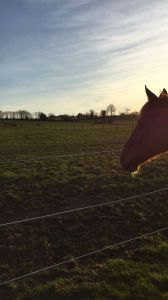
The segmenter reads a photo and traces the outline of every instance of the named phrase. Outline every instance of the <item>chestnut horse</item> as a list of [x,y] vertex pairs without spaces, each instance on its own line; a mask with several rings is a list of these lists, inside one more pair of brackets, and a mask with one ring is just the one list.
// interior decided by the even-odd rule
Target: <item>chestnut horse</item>
[[159,97],[158,97],[153,93],[145,86],[146,93],[148,98],[148,102],[142,107],[136,128],[134,130],[131,136],[124,147],[120,159],[121,163],[125,171],[133,172],[137,171],[143,164],[150,160],[155,158],[162,153],[168,151],[168,96],[167,92],[164,88]]

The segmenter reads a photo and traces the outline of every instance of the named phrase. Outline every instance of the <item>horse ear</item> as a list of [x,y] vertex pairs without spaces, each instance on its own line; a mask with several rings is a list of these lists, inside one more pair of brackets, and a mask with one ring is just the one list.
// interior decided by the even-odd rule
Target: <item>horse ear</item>
[[145,86],[145,90],[149,101],[154,101],[158,100],[158,97],[148,89],[146,85]]
[[164,87],[163,92],[163,93],[167,94],[167,91]]

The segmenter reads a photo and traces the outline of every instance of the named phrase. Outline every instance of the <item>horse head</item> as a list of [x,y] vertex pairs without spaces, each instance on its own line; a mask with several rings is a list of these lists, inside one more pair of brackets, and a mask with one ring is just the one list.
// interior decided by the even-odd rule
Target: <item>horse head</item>
[[143,165],[147,162],[155,158],[162,153],[168,151],[168,95],[166,89],[161,92],[159,98],[153,93],[145,86],[145,90],[147,95],[148,100],[146,104],[142,107],[137,124],[131,136],[124,147],[120,159],[122,165],[125,170],[131,172],[135,172]]

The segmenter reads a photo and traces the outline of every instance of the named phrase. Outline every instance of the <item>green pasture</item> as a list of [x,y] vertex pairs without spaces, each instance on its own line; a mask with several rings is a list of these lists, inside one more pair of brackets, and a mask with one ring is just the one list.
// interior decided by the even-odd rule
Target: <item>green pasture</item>
[[[69,123],[53,123],[33,121],[0,121],[0,224],[4,223],[100,203],[140,194],[167,187],[168,169],[168,158],[167,154],[145,166],[141,173],[134,177],[122,170],[119,160],[121,149],[133,130],[136,121],[117,120],[112,124],[97,124],[93,122]],[[77,212],[37,221],[0,228],[0,282],[28,273],[109,245],[117,243],[167,226],[168,203],[167,190],[150,195],[110,205]],[[0,287],[0,300],[38,300],[73,299],[98,300],[113,299],[117,300],[126,299],[168,299],[168,234],[164,232],[101,253],[66,265],[61,267],[37,274],[29,278],[11,283]]]

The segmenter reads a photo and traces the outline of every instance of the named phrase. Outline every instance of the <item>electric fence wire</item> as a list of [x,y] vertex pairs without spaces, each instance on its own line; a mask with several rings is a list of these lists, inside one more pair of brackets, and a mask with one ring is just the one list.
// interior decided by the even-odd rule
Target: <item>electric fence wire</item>
[[66,210],[64,211],[56,212],[49,214],[39,216],[35,217],[27,218],[19,220],[3,223],[0,224],[0,228],[2,228],[8,226],[20,224],[33,221],[37,221],[43,219],[45,219],[53,217],[67,214],[77,212],[84,210],[91,209],[99,207],[107,206],[118,203],[131,200],[136,198],[140,198],[146,196],[161,192],[168,190],[168,186],[164,188],[160,189],[149,192],[124,198],[122,198],[108,202],[101,203],[78,208]]
[[43,157],[39,157],[26,159],[22,159],[10,160],[0,161],[0,165],[4,165],[12,163],[20,163],[25,162],[40,161],[52,159],[71,157],[89,156],[94,155],[105,154],[109,154],[117,152],[119,152],[123,149],[112,149],[112,150],[105,151],[107,150],[102,151],[98,151],[94,152],[93,151],[89,152],[78,153],[66,154],[50,156]]
[[89,252],[81,255],[64,261],[48,266],[45,267],[20,276],[1,282],[0,281],[0,286],[1,286],[20,280],[25,279],[36,274],[45,271],[49,271],[47,270],[55,268],[69,263],[72,262],[77,261],[83,258],[85,258],[104,251],[107,250],[114,248],[118,246],[121,246],[128,243],[132,242],[136,240],[139,240],[152,235],[163,232],[167,230],[168,230],[168,226],[163,228],[162,228],[142,235],[136,236],[132,238],[119,242],[118,243],[103,247],[103,248],[92,251]]

